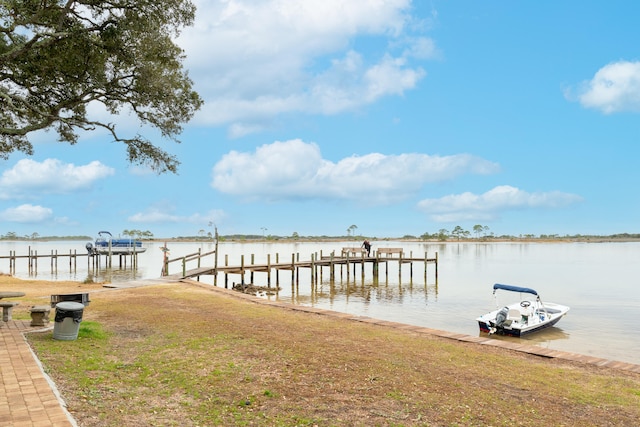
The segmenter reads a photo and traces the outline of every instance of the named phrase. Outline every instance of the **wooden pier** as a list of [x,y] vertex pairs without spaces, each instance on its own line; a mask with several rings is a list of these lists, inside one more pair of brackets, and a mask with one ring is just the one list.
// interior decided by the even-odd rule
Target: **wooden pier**
[[10,251],[9,256],[0,256],[0,261],[5,259],[9,261],[9,274],[15,274],[17,261],[23,259],[27,261],[29,274],[38,274],[38,260],[49,259],[50,265],[50,269],[52,273],[58,271],[58,260],[68,259],[69,271],[77,271],[78,258],[82,259],[87,257],[87,270],[99,268],[103,258],[106,267],[112,267],[115,257],[117,260],[117,264],[120,268],[130,266],[133,268],[137,268],[137,253],[125,254],[91,254],[82,252],[78,254],[76,250],[69,250],[69,253],[59,253],[53,250],[48,254],[40,254],[35,250],[29,248],[27,255],[19,255],[14,251]]
[[[384,274],[388,278],[388,263],[394,262],[399,264],[398,273],[401,278],[403,264],[410,264],[410,276],[413,277],[413,264],[417,262],[424,264],[424,275],[426,279],[428,263],[434,265],[436,282],[438,275],[438,256],[437,252],[430,258],[426,252],[423,257],[414,257],[412,253],[406,257],[402,248],[380,248],[372,255],[368,255],[362,248],[343,248],[340,255],[336,256],[334,251],[327,256],[320,254],[312,254],[310,260],[300,260],[299,254],[291,254],[291,261],[281,261],[279,255],[275,253],[275,261],[268,253],[266,263],[255,263],[255,255],[251,255],[248,264],[242,254],[239,265],[230,265],[228,255],[225,255],[224,265],[218,265],[216,250],[203,254],[199,252],[170,260],[165,259],[163,275],[179,278],[196,278],[200,281],[200,276],[214,276],[214,285],[217,285],[218,274],[224,274],[224,287],[229,288],[229,275],[239,275],[239,284],[244,286],[247,282],[245,276],[249,275],[248,283],[253,284],[255,273],[266,273],[266,279],[267,287],[272,287],[272,275],[275,274],[275,285],[279,286],[279,275],[281,271],[290,272],[292,283],[299,284],[300,269],[310,269],[312,283],[316,283],[318,279],[322,280],[323,270],[328,269],[331,282],[336,279],[336,269],[339,269],[341,279],[345,273],[348,281],[351,274],[356,275],[358,265],[364,278],[365,265],[371,264],[374,276],[379,277],[381,267],[384,267]],[[201,266],[202,257],[214,255],[215,261],[213,266]],[[182,268],[180,272],[171,274],[169,270],[169,264],[180,261]],[[187,269],[187,262],[198,262],[195,268]]]
[[[375,279],[379,278],[381,267],[388,279],[388,263],[398,263],[398,274],[401,279],[403,265],[408,264],[410,268],[410,277],[414,274],[413,263],[423,263],[425,281],[427,276],[427,267],[430,263],[435,266],[434,273],[437,282],[438,274],[438,255],[436,251],[430,258],[426,252],[423,257],[414,257],[411,251],[407,257],[402,248],[380,248],[371,255],[361,248],[342,248],[338,256],[334,250],[328,255],[313,253],[310,260],[300,260],[299,254],[292,254],[290,260],[281,260],[277,252],[274,259],[268,253],[266,263],[256,263],[254,254],[250,255],[249,263],[242,254],[239,265],[230,265],[228,255],[224,255],[224,265],[219,265],[217,245],[216,250],[204,253],[199,250],[195,253],[173,259],[168,259],[168,249],[163,248],[165,256],[161,276],[170,276],[176,278],[197,278],[199,281],[201,276],[213,276],[216,287],[219,274],[224,274],[224,287],[229,288],[229,277],[237,274],[239,285],[254,284],[255,273],[266,273],[266,286],[271,288],[275,274],[275,285],[279,286],[280,272],[290,272],[292,283],[299,284],[300,269],[309,269],[311,274],[311,283],[320,282],[327,269],[331,281],[335,281],[338,273],[341,279],[346,273],[347,281],[353,273],[355,278],[358,266],[364,280],[365,265],[371,265]],[[98,254],[80,253],[72,249],[67,253],[60,253],[52,250],[50,254],[39,254],[29,248],[28,255],[18,255],[12,250],[8,256],[0,256],[0,260],[8,259],[10,274],[15,274],[17,259],[27,259],[29,274],[38,274],[38,260],[49,259],[52,273],[58,271],[58,260],[68,259],[69,271],[77,271],[78,258],[87,258],[87,272],[99,268],[103,257],[106,268],[111,268],[115,257],[119,268],[128,267],[137,269],[137,254]],[[180,272],[170,272],[170,266],[175,263],[180,263]]]

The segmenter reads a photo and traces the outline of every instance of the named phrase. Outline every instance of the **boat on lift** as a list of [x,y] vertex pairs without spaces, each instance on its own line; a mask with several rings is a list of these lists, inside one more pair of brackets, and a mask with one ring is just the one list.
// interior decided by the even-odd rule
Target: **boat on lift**
[[142,253],[146,251],[146,248],[142,246],[142,242],[141,241],[129,238],[114,238],[110,232],[106,231],[100,231],[94,242],[89,242],[85,245],[87,250],[90,255],[105,255],[109,254],[114,255],[126,255]]

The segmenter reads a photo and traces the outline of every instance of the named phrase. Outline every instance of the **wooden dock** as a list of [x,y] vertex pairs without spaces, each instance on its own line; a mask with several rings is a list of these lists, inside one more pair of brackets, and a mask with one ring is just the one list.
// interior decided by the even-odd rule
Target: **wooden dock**
[[9,274],[15,274],[16,270],[16,264],[18,260],[26,260],[28,265],[28,270],[29,274],[38,274],[39,261],[48,259],[50,263],[50,269],[52,273],[58,271],[59,260],[63,260],[68,259],[69,271],[77,271],[78,258],[82,259],[87,258],[87,270],[100,267],[103,259],[106,267],[112,267],[114,257],[117,261],[117,264],[120,268],[129,266],[133,268],[137,268],[137,253],[125,254],[91,254],[83,252],[79,253],[75,250],[69,250],[69,253],[60,253],[56,250],[51,250],[50,254],[43,254],[29,248],[27,255],[19,255],[14,251],[10,251],[9,256],[0,256],[0,260],[9,260]]
[[[384,267],[384,273],[388,278],[388,263],[398,263],[400,267],[404,264],[410,264],[410,275],[413,276],[413,263],[423,263],[425,279],[427,275],[427,265],[434,264],[436,281],[438,276],[438,256],[437,252],[430,257],[425,252],[424,257],[414,257],[412,253],[406,257],[402,248],[380,248],[371,256],[360,248],[343,248],[340,255],[335,255],[335,251],[328,255],[318,254],[312,254],[311,260],[299,260],[299,254],[291,254],[291,261],[280,261],[279,253],[275,255],[275,260],[272,261],[271,254],[267,254],[267,263],[255,263],[255,257],[252,253],[247,263],[243,254],[239,265],[230,265],[228,255],[225,255],[224,265],[218,265],[218,259],[214,251],[203,254],[199,252],[171,260],[165,259],[163,275],[178,278],[199,278],[203,276],[214,276],[214,285],[217,285],[218,274],[224,274],[224,287],[229,288],[229,275],[238,275],[239,284],[245,285],[249,275],[248,283],[253,284],[255,273],[265,273],[267,286],[271,288],[273,275],[275,274],[275,285],[279,286],[279,274],[283,271],[291,273],[292,283],[299,284],[300,269],[310,269],[312,284],[322,277],[323,271],[328,269],[330,280],[334,281],[336,277],[336,271],[338,267],[341,278],[346,272],[347,280],[352,273],[355,277],[358,266],[363,277],[366,265],[371,263],[374,276],[379,277],[381,267]],[[181,261],[182,271],[173,274],[169,273],[169,264]],[[201,258],[214,254],[215,261],[213,266],[202,266]],[[197,266],[193,268],[187,268],[188,262],[197,262]],[[402,273],[402,268],[398,268],[399,277]]]
[[[259,273],[266,273],[266,287],[271,287],[275,275],[275,285],[279,286],[280,272],[290,272],[292,283],[299,283],[300,269],[310,269],[312,283],[317,283],[318,279],[322,280],[323,275],[327,269],[331,281],[335,280],[338,273],[341,278],[346,274],[348,281],[352,273],[355,277],[358,266],[364,280],[365,265],[372,265],[374,277],[378,278],[382,267],[388,279],[388,263],[399,263],[398,274],[401,279],[402,265],[410,264],[410,276],[413,277],[413,263],[423,263],[425,281],[427,276],[427,267],[430,263],[435,266],[434,270],[436,281],[438,276],[438,255],[436,251],[430,258],[426,252],[423,257],[414,257],[411,252],[407,257],[402,248],[380,248],[371,255],[359,247],[345,247],[337,255],[335,250],[328,255],[313,253],[310,260],[300,260],[299,254],[292,254],[289,260],[283,261],[276,252],[274,260],[268,253],[266,263],[256,263],[254,254],[250,255],[248,263],[243,254],[238,265],[230,265],[228,255],[224,255],[224,264],[220,266],[216,243],[216,250],[204,253],[200,251],[174,259],[168,259],[168,249],[164,248],[165,256],[161,275],[177,279],[196,278],[203,276],[213,276],[216,286],[219,274],[224,275],[224,287],[229,288],[229,276],[237,275],[239,285],[254,284],[254,274]],[[77,271],[78,258],[87,259],[87,271],[100,267],[102,257],[107,268],[111,268],[115,257],[120,268],[128,266],[134,270],[137,266],[137,254],[102,255],[82,253],[71,250],[67,253],[60,253],[52,250],[50,254],[39,254],[29,248],[28,255],[18,255],[12,250],[9,256],[0,256],[0,260],[8,258],[10,274],[15,274],[17,259],[27,259],[29,274],[37,274],[39,260],[49,259],[51,272],[57,272],[59,260],[68,259],[69,271]],[[181,269],[177,272],[170,272],[170,266],[179,262]]]

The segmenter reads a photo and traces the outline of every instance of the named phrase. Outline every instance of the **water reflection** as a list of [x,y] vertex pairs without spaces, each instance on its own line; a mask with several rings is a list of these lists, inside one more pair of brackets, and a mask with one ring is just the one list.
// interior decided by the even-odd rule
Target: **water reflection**
[[[516,337],[497,335],[492,335],[491,338],[493,339],[521,344],[525,343],[527,344],[536,345],[547,348],[551,348],[551,342],[562,340],[567,340],[570,338],[570,334],[558,326],[554,326],[543,330],[520,338]],[[477,336],[486,338],[488,334],[479,332]]]
[[[301,292],[299,287],[293,287],[291,294],[291,301],[297,304],[321,305],[326,304],[332,305],[339,301],[351,302],[357,304],[369,305],[374,304],[403,304],[408,298],[423,298],[425,302],[431,299],[437,302],[438,290],[437,283],[428,285],[410,280],[404,283],[394,283],[387,280],[351,281],[335,281],[325,280],[312,286],[310,291],[305,289]],[[279,300],[284,297],[282,293],[278,293]]]

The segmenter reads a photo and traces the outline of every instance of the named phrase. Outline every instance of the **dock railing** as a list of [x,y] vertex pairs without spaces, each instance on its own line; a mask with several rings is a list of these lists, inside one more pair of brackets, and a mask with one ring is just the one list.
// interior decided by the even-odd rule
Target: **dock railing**
[[[200,248],[197,252],[172,259],[165,259],[162,271],[162,276],[169,276],[169,265],[176,262],[181,262],[182,270],[182,274],[184,277],[187,273],[187,265],[189,262],[196,261],[198,266],[190,268],[200,268],[202,258],[211,255],[215,256],[216,252],[215,250],[204,253],[203,254]],[[217,256],[215,264],[217,265]]]

